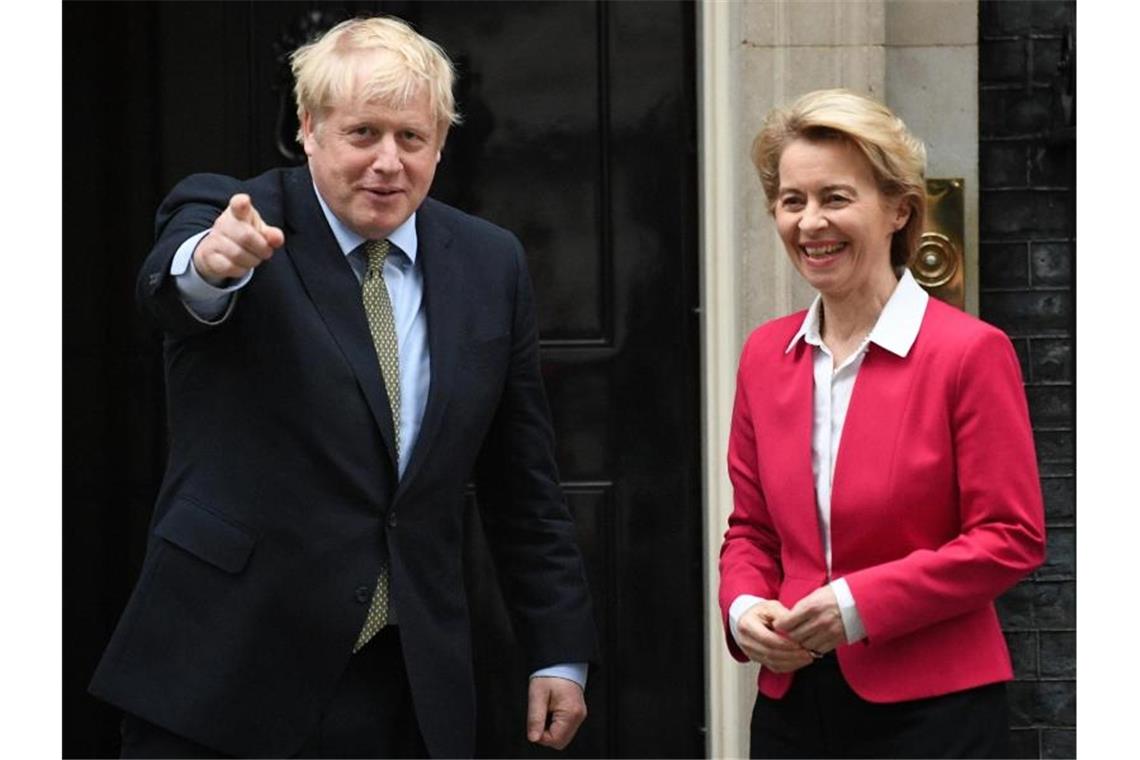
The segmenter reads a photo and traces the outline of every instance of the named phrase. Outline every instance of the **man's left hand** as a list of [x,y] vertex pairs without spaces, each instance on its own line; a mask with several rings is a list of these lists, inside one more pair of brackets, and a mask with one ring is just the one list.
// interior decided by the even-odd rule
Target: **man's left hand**
[[565,748],[574,737],[578,729],[586,717],[587,711],[582,688],[576,682],[556,677],[535,677],[530,679],[529,686],[527,728],[527,737],[530,742],[560,750]]
[[830,586],[822,586],[803,598],[793,606],[791,610],[773,620],[773,628],[817,655],[828,652],[846,642],[845,632],[839,606],[834,592]]

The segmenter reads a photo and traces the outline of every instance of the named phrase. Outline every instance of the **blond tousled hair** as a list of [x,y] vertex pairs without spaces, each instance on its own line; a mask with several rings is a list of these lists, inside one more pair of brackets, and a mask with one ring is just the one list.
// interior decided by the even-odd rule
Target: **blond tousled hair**
[[[318,123],[325,110],[356,97],[402,107],[422,92],[427,93],[431,109],[439,125],[442,137],[449,126],[459,123],[460,117],[456,109],[452,89],[456,71],[447,54],[439,45],[417,33],[406,22],[390,17],[353,18],[340,23],[316,40],[298,48],[291,56],[298,121],[302,122],[307,111]],[[355,63],[358,55],[379,53],[378,64],[371,69],[365,81],[357,83]],[[303,142],[303,135],[299,129],[298,139]]]
[[806,93],[789,106],[771,110],[752,144],[751,159],[758,172],[768,203],[769,212],[774,213],[779,187],[779,162],[785,148],[794,141],[844,140],[854,146],[869,162],[880,192],[891,200],[902,199],[910,206],[910,216],[903,228],[893,235],[891,245],[891,264],[896,267],[906,266],[920,242],[926,207],[925,173],[926,151],[923,142],[910,133],[904,123],[880,102],[844,89],[831,89]]

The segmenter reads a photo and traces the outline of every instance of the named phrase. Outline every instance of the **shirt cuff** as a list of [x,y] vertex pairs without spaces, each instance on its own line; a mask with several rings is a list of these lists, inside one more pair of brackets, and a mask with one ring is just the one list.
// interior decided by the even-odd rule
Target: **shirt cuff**
[[743,614],[757,604],[767,600],[757,596],[746,594],[742,594],[735,599],[730,606],[729,611],[729,620],[731,633],[738,646],[740,645],[738,630],[738,623]]
[[531,674],[530,678],[543,677],[557,677],[575,682],[585,691],[588,669],[588,663],[582,662],[574,662],[555,665],[537,670]]
[[217,287],[206,281],[192,264],[192,256],[199,242],[210,230],[205,230],[189,238],[180,245],[172,261],[170,271],[183,302],[195,315],[205,320],[215,319],[225,311],[234,294],[246,286],[252,277],[253,270],[248,271],[243,277],[224,287]]
[[852,594],[844,578],[834,579],[829,585],[835,594],[838,603],[847,643],[852,644],[865,638],[866,634]]

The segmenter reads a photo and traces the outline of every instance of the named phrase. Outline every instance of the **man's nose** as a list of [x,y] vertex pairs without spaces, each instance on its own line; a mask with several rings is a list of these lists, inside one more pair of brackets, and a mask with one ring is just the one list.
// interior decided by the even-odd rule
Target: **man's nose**
[[402,165],[400,158],[399,149],[394,136],[389,134],[384,136],[376,143],[376,152],[372,164],[372,169],[378,172],[388,174],[400,171]]

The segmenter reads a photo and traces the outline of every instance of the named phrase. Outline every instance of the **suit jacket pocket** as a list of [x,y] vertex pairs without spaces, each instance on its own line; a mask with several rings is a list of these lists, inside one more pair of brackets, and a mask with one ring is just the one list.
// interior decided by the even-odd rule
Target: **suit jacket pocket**
[[255,543],[255,536],[245,528],[224,518],[192,501],[182,498],[176,501],[155,528],[155,534],[206,562],[228,573],[235,574],[244,569]]

